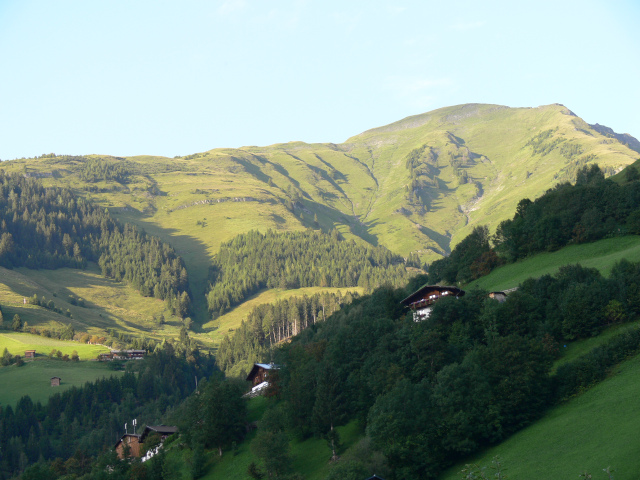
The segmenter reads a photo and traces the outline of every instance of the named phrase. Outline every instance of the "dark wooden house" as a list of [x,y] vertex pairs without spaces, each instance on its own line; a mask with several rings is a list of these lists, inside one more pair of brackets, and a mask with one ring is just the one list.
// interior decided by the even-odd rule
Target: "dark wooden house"
[[279,369],[279,367],[273,364],[260,364],[256,363],[253,367],[248,376],[246,380],[251,382],[253,387],[268,381],[269,373],[270,371]]
[[451,296],[457,298],[464,296],[465,292],[459,288],[451,286],[425,285],[400,302],[413,311],[413,320],[417,322],[427,319],[430,315],[433,304],[443,297]]
[[273,378],[275,371],[279,370],[280,367],[272,363],[270,364],[255,364],[246,379],[246,380],[251,382],[252,387],[251,391],[244,395],[246,397],[252,397],[264,394],[269,386],[269,378]]
[[128,454],[127,458],[134,457],[140,457],[142,449],[141,446],[140,435],[135,434],[131,434],[125,433],[115,445],[115,449],[119,459],[125,459],[125,450],[128,446]]
[[61,378],[56,376],[52,377],[51,378],[51,385],[52,387],[56,386],[60,386],[61,380]]
[[24,355],[26,359],[27,358],[35,358],[35,356],[36,350],[26,350]]

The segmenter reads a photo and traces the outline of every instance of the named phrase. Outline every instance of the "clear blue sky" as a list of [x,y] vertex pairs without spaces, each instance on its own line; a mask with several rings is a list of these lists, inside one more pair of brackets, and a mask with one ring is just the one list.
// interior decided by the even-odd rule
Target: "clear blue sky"
[[500,104],[515,107],[562,103],[590,123],[600,123],[640,138],[640,0],[518,1],[339,1],[219,0],[197,1],[127,0],[0,0],[0,159],[46,154],[183,155],[219,147],[235,147],[295,141],[338,143],[365,130],[440,107],[471,102]]

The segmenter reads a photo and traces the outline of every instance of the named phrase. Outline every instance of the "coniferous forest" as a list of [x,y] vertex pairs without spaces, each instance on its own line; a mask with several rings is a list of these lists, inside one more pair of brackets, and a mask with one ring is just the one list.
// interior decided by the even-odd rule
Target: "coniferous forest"
[[408,276],[403,258],[382,247],[376,247],[341,239],[336,230],[330,234],[314,231],[279,233],[270,230],[265,234],[255,231],[240,235],[222,245],[213,262],[210,277],[211,286],[207,297],[210,312],[221,314],[251,294],[263,288],[276,288],[291,289],[314,286],[327,287],[350,287],[359,286],[369,290],[386,283],[397,287],[406,283]]
[[173,311],[184,317],[189,311],[188,276],[182,260],[169,245],[149,236],[136,227],[129,224],[121,225],[112,218],[107,211],[94,205],[65,188],[44,188],[38,180],[17,174],[6,174],[0,169],[0,265],[9,268],[23,266],[29,268],[83,268],[88,260],[100,264],[103,275],[131,284],[144,295],[168,300]]

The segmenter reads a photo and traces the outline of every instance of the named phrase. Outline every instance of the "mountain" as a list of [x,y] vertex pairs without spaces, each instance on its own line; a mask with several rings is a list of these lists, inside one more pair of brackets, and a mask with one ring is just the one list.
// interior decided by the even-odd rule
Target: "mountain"
[[346,238],[358,238],[374,245],[382,245],[403,256],[417,253],[422,261],[430,262],[447,253],[477,225],[488,225],[491,231],[503,220],[511,217],[519,200],[538,196],[558,182],[572,181],[579,166],[597,162],[609,176],[639,158],[634,137],[617,135],[605,127],[589,125],[564,106],[556,104],[534,108],[511,108],[497,105],[467,104],[435,110],[361,133],[340,144],[307,144],[300,141],[263,147],[221,148],[177,158],[142,156],[123,158],[100,155],[76,156],[43,155],[39,158],[2,162],[3,169],[41,178],[45,185],[68,185],[79,194],[104,207],[119,220],[131,222],[170,243],[184,259],[188,271],[197,314],[205,316],[204,296],[209,264],[222,243],[252,229],[284,231],[297,231],[309,228],[336,229]]

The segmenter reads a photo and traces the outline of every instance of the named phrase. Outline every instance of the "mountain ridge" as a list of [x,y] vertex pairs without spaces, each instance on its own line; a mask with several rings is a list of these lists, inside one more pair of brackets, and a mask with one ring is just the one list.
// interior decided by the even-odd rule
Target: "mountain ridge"
[[[206,286],[208,266],[222,243],[250,230],[298,231],[311,228],[329,231],[337,229],[343,236],[386,247],[405,257],[416,253],[424,263],[443,257],[477,225],[487,225],[492,232],[502,220],[509,219],[521,198],[536,198],[556,183],[573,180],[579,167],[597,162],[609,177],[636,160],[639,154],[606,129],[601,133],[561,104],[529,108],[476,103],[446,107],[410,117],[354,135],[342,143],[306,143],[297,141],[284,144],[215,149],[175,158],[142,155],[133,157],[87,156],[51,156],[2,162],[3,169],[39,176],[46,186],[64,184],[106,209],[118,219],[134,223],[173,245],[183,258],[194,284]],[[102,177],[86,173],[96,163],[105,165]]]

